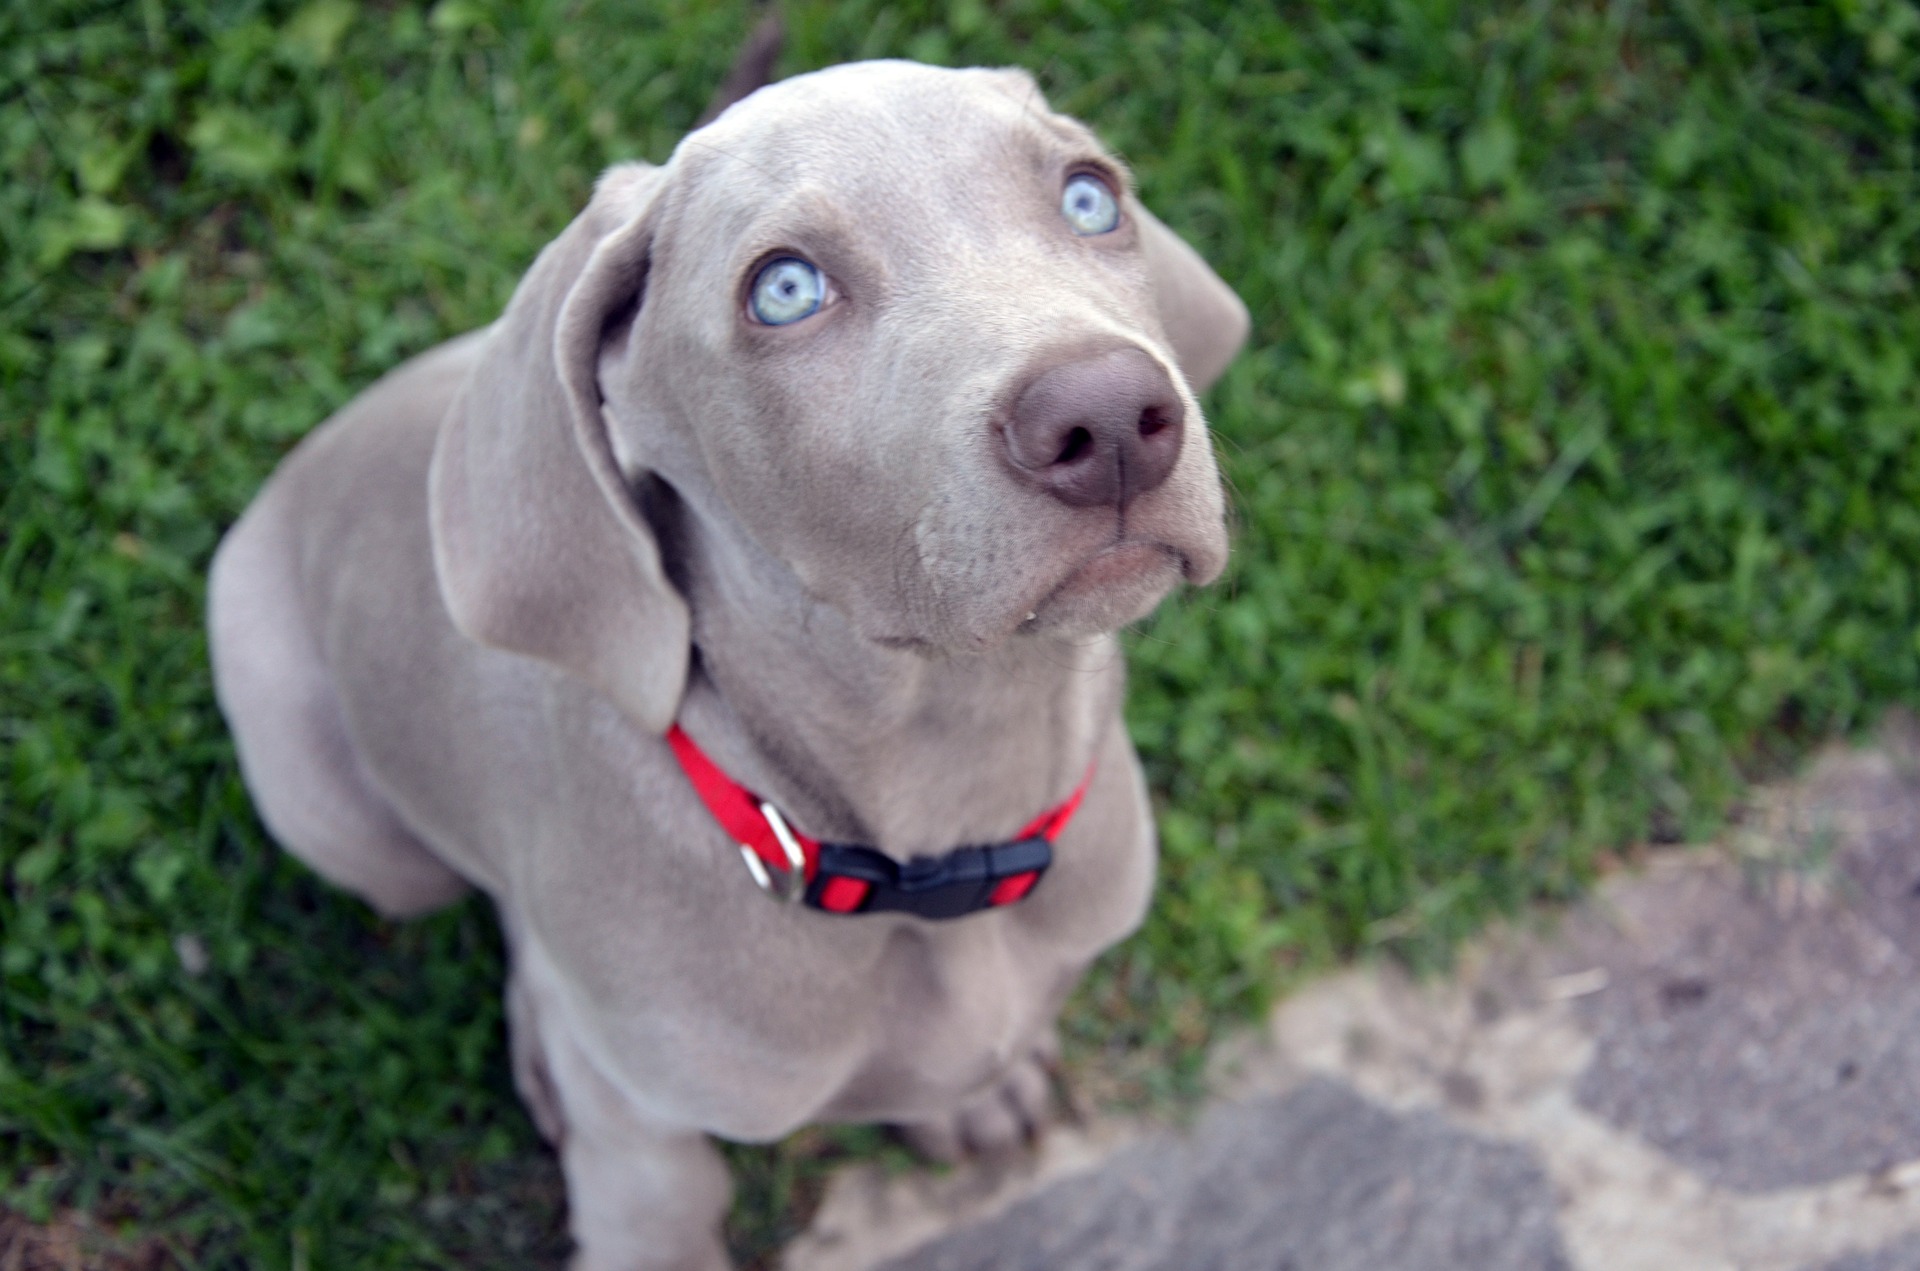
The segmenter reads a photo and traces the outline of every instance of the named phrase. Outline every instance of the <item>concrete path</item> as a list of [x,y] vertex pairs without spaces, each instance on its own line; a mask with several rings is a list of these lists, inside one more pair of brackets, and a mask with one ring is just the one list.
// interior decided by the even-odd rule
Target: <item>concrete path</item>
[[1215,1056],[1217,1099],[1186,1132],[1113,1122],[1055,1130],[1026,1161],[891,1178],[865,1167],[837,1177],[812,1228],[785,1253],[784,1271],[1734,1271],[1920,1271],[1920,731],[1907,723],[1873,750],[1828,754],[1802,782],[1757,792],[1743,823],[1712,849],[1659,855],[1646,871],[1609,880],[1586,905],[1535,932],[1506,931],[1478,942],[1449,980],[1419,984],[1388,968],[1363,969],[1326,980],[1283,1003],[1260,1035],[1237,1040]]

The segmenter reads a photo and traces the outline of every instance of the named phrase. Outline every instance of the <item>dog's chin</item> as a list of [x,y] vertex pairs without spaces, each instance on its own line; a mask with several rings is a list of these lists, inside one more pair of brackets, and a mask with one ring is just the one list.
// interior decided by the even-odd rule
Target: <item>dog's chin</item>
[[1110,547],[1074,569],[1036,605],[1018,628],[1019,633],[1071,638],[1087,637],[1115,630],[1147,616],[1183,577],[1183,562],[1177,553],[1165,545],[1132,542]]
[[957,654],[986,654],[1018,635],[1078,639],[1109,633],[1146,616],[1189,571],[1187,559],[1168,545],[1134,541],[1107,547],[1072,568],[1048,590],[996,623],[990,619],[983,627],[945,632],[943,638],[897,632],[866,632],[867,638],[886,648],[932,658]]

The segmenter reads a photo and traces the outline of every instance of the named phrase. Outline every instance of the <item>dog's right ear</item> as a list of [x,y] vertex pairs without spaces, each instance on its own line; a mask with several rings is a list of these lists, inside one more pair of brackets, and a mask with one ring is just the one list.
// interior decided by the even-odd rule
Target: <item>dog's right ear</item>
[[596,377],[602,339],[642,301],[656,208],[665,180],[663,170],[634,163],[606,173],[586,210],[540,255],[487,337],[474,370],[441,423],[428,482],[434,560],[443,596],[456,626],[476,642],[554,663],[596,686],[648,729],[663,734],[673,722],[685,681],[689,643],[688,607],[665,576],[657,544],[613,458]]

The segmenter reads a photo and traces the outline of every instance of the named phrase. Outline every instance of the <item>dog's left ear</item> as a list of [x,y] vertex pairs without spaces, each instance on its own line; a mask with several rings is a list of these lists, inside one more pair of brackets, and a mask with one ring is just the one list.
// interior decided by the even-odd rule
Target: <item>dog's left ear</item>
[[689,655],[689,610],[663,571],[658,545],[614,461],[596,372],[602,343],[643,300],[652,238],[653,212],[666,181],[663,170],[633,163],[606,173],[587,208],[538,258],[486,339],[475,368],[441,423],[429,477],[430,525],[439,584],[456,627],[475,641],[556,664],[604,691],[633,718],[660,734],[672,724],[683,691]]
[[1250,330],[1250,316],[1244,304],[1192,247],[1150,213],[1136,198],[1127,198],[1127,211],[1138,227],[1161,322],[1181,370],[1196,396],[1215,383],[1245,342]]

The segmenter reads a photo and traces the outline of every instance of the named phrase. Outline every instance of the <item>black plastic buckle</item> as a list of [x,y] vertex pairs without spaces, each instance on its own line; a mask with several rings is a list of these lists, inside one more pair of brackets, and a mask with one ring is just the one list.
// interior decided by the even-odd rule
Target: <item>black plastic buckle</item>
[[1038,835],[1008,843],[959,848],[937,857],[916,857],[902,864],[873,849],[858,845],[821,844],[817,871],[805,897],[808,904],[819,909],[819,895],[832,877],[849,877],[869,883],[871,890],[856,912],[903,912],[934,920],[963,916],[990,907],[992,894],[999,882],[1026,873],[1044,874],[1052,861],[1051,844]]

